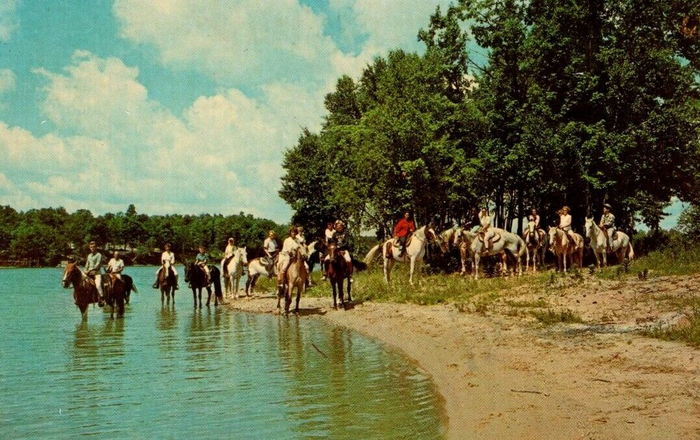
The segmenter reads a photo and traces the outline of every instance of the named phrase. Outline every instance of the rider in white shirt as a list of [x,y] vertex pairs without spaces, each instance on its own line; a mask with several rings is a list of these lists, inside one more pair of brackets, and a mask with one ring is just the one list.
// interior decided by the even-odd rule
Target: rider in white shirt
[[175,267],[175,256],[171,249],[171,243],[166,243],[164,247],[164,251],[161,255],[161,267],[158,268],[156,272],[156,280],[152,287],[154,288],[158,288],[158,275],[161,271],[162,267],[166,262],[170,264],[170,268],[174,274],[176,282],[175,289],[179,289],[178,282],[178,274]]
[[268,258],[272,260],[276,257],[278,250],[278,244],[276,238],[276,234],[272,229],[268,233],[268,237],[264,240],[263,247],[265,253]]
[[324,237],[326,242],[326,246],[331,240],[333,240],[335,232],[334,223],[332,222],[327,222],[327,227],[324,232]]
[[121,273],[125,267],[124,262],[121,258],[118,251],[114,251],[113,256],[109,261],[107,265],[107,273],[115,274],[117,278],[121,279]]
[[571,240],[574,237],[571,235],[572,229],[572,217],[570,214],[570,208],[565,205],[558,212],[560,219],[559,223],[558,228],[564,230]]
[[227,241],[227,244],[224,251],[224,259],[222,264],[224,275],[228,274],[228,264],[233,257],[236,249],[235,244],[234,238],[230,237]]
[[296,227],[291,227],[289,233],[289,237],[286,238],[283,243],[282,249],[279,254],[278,267],[278,287],[282,287],[286,277],[286,272],[291,262],[291,258],[301,246],[296,239],[297,235],[297,231]]

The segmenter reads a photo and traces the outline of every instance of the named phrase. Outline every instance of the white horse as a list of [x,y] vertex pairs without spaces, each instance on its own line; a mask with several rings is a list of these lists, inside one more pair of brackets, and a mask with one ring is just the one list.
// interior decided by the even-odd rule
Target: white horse
[[526,250],[525,242],[518,235],[499,228],[490,227],[485,235],[492,238],[490,249],[486,249],[484,241],[485,237],[478,233],[472,241],[470,248],[473,258],[473,275],[476,280],[478,277],[480,258],[483,256],[501,255],[502,259],[502,268],[503,274],[507,274],[507,251],[516,259],[517,271],[518,275],[522,275],[522,268],[521,259]]
[[246,296],[252,295],[258,278],[262,275],[268,276],[270,279],[276,275],[275,268],[275,262],[273,261],[267,264],[260,258],[255,258],[248,263],[248,276],[246,282],[245,290]]
[[246,247],[237,247],[234,251],[233,257],[231,258],[226,267],[224,267],[225,259],[221,261],[221,273],[224,277],[224,290],[226,296],[231,295],[238,296],[240,280],[242,276],[244,267],[248,264]]
[[[590,244],[596,259],[597,267],[600,268],[602,258],[602,265],[607,267],[607,246],[605,234],[599,226],[594,222],[593,218],[586,217],[585,222],[585,229],[586,237],[590,239]],[[634,259],[634,252],[628,235],[621,231],[615,231],[616,237],[611,242],[610,250],[616,254],[619,263],[623,262],[625,258]]]
[[529,269],[531,259],[532,261],[532,271],[537,272],[537,261],[539,257],[540,265],[544,265],[544,261],[547,244],[547,236],[543,229],[535,228],[535,222],[528,222],[523,238],[526,244],[526,265],[525,272]]
[[557,227],[550,227],[548,231],[549,233],[549,242],[550,250],[557,256],[558,270],[567,273],[567,259],[570,259],[572,267],[577,261],[579,268],[582,267],[584,240],[582,236],[574,232],[568,233],[562,229]]
[[378,251],[382,250],[385,280],[388,284],[390,281],[390,272],[395,262],[410,262],[410,268],[409,283],[413,286],[413,275],[425,255],[428,242],[436,242],[440,244],[442,250],[445,251],[444,244],[431,226],[423,226],[415,231],[407,243],[405,251],[402,255],[398,246],[393,238],[373,247],[365,257],[364,262],[368,265],[372,262]]

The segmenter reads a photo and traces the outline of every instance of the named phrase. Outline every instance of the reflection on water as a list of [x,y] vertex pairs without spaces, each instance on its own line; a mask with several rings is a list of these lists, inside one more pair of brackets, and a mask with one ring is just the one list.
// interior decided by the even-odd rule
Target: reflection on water
[[[444,434],[440,405],[430,381],[402,358],[347,329],[329,326],[314,318],[265,316],[231,312],[223,309],[161,306],[158,293],[142,292],[134,296],[123,319],[113,319],[96,307],[89,310],[89,320],[83,323],[67,292],[55,289],[57,270],[5,271],[0,293],[8,307],[0,309],[0,331],[4,336],[0,352],[0,438],[71,438],[88,435],[103,438],[179,438],[191,436],[211,438],[439,438]],[[130,268],[138,285],[147,285],[152,274],[151,268]],[[32,286],[34,298],[26,294],[25,286]]]

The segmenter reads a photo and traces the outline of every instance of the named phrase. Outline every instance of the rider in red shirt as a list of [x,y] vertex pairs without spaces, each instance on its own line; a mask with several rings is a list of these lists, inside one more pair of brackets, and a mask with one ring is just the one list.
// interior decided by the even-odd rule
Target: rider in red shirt
[[411,233],[416,230],[415,224],[411,218],[411,214],[409,212],[405,212],[403,217],[399,220],[394,229],[394,237],[398,238],[398,242],[400,247],[401,254],[405,253],[405,247],[407,239]]

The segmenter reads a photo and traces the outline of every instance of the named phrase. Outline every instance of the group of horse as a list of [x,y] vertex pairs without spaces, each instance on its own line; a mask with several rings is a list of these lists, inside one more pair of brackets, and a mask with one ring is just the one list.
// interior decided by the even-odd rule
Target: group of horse
[[[316,263],[323,264],[324,274],[331,284],[334,308],[343,307],[351,300],[352,274],[356,267],[368,267],[381,251],[385,281],[390,284],[392,267],[398,262],[409,263],[409,284],[414,285],[414,276],[425,258],[429,244],[436,244],[444,255],[458,249],[461,266],[460,274],[466,274],[470,263],[472,277],[478,280],[481,258],[495,256],[500,258],[502,274],[508,275],[508,261],[515,261],[512,272],[523,275],[522,259],[525,258],[525,270],[537,271],[538,264],[544,266],[546,250],[550,250],[557,258],[557,269],[564,272],[573,266],[582,267],[585,241],[583,235],[551,226],[546,232],[529,222],[522,237],[500,228],[491,227],[484,233],[456,227],[450,228],[438,234],[431,224],[419,228],[411,236],[402,250],[395,239],[390,239],[373,247],[362,261],[347,262],[332,242],[327,244],[320,240],[298,248],[287,270],[286,281],[277,292],[277,307],[281,309],[281,298],[285,299],[284,313],[289,313],[292,300],[296,296],[295,312],[299,312],[299,301],[309,282],[309,275]],[[247,247],[237,247],[231,258],[222,260],[220,267],[209,265],[209,280],[203,268],[195,262],[185,263],[185,281],[192,289],[194,306],[202,308],[202,289],[207,291],[206,306],[210,305],[213,285],[215,306],[224,302],[224,295],[237,299],[240,289],[240,281],[247,268],[247,275],[243,294],[250,297],[260,276],[275,277],[279,269],[277,261],[265,256],[257,256],[249,261]],[[634,258],[634,251],[628,235],[617,230],[608,248],[607,235],[591,218],[586,218],[584,229],[599,268],[608,264],[608,250],[616,255],[618,262]],[[75,303],[85,318],[89,304],[98,302],[97,291],[93,281],[74,263],[69,263],[64,270],[62,282],[65,288],[73,286]],[[133,281],[128,275],[122,273],[121,278],[107,273],[103,278],[108,281],[105,285],[105,303],[121,316],[131,291],[136,291]],[[171,267],[166,263],[158,273],[158,286],[163,304],[174,304],[177,280]],[[224,280],[222,292],[221,276]]]

